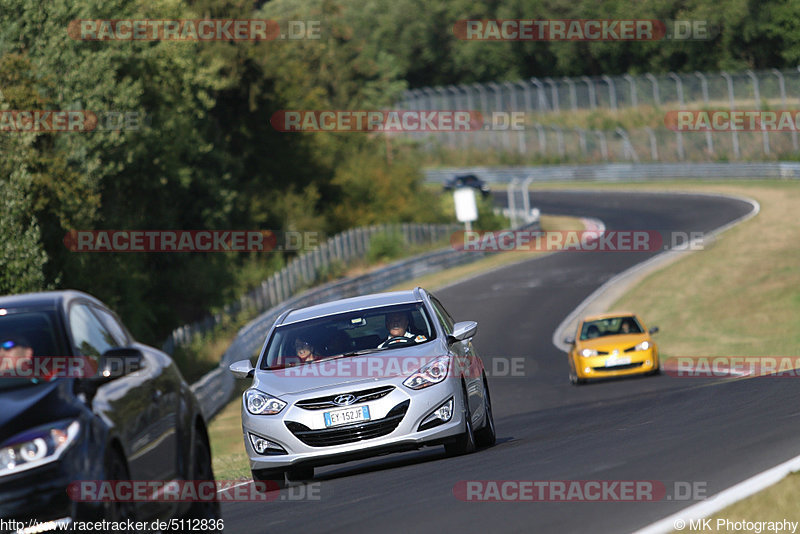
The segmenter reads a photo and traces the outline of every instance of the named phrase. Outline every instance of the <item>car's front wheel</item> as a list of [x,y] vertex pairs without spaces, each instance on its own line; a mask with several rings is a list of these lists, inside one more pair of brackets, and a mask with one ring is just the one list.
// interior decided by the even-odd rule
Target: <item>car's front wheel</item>
[[463,402],[463,416],[465,423],[465,431],[457,437],[453,442],[445,444],[446,453],[450,456],[454,456],[472,453],[476,450],[476,446],[475,435],[471,419],[471,412],[469,406],[467,390],[462,382]]
[[[214,477],[210,449],[208,445],[207,436],[197,436],[195,441],[194,460],[194,465],[192,471],[192,479],[197,483],[204,481],[215,481]],[[184,517],[190,519],[217,519],[221,518],[221,510],[219,501],[198,501],[194,502]]]
[[485,423],[483,427],[475,433],[477,447],[488,447],[493,446],[496,442],[496,433],[488,384],[485,373],[483,377],[484,389],[484,401]]

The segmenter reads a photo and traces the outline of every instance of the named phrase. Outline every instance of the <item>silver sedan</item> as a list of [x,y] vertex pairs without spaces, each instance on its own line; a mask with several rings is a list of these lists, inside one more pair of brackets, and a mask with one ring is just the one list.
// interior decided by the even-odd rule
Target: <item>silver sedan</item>
[[443,445],[449,455],[472,453],[477,447],[494,445],[495,435],[488,384],[483,364],[472,343],[478,324],[471,321],[455,322],[439,301],[421,287],[410,291],[391,292],[345,299],[283,313],[269,331],[255,368],[246,359],[229,366],[236,378],[253,378],[252,386],[243,393],[242,422],[245,446],[254,480],[285,484],[285,480],[312,479],[315,467],[432,445]]

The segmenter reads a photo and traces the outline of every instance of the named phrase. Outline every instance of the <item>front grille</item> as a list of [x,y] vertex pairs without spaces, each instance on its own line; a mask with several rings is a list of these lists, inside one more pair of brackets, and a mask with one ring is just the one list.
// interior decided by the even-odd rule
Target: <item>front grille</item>
[[[341,405],[334,403],[333,400],[343,394],[336,394],[315,398],[298,401],[295,405],[301,408],[311,410],[327,409],[341,407]],[[379,399],[387,395],[396,388],[393,386],[383,386],[375,388],[352,392],[348,392],[356,398],[350,405],[354,405],[360,403]]]
[[285,422],[287,428],[299,439],[307,445],[314,447],[323,447],[341,445],[380,437],[390,434],[399,424],[405,415],[410,404],[410,399],[395,406],[383,419],[349,425],[318,430],[313,430],[297,422]]
[[633,363],[621,365],[612,366],[612,367],[596,367],[592,368],[596,371],[607,372],[637,368],[643,365],[641,361],[637,363]]

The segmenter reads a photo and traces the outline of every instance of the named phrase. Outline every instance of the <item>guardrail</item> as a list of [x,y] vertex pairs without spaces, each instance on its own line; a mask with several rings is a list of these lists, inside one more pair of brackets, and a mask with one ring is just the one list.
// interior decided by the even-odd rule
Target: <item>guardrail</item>
[[441,183],[458,174],[474,174],[488,182],[495,183],[510,183],[514,180],[529,180],[535,182],[562,181],[584,181],[629,182],[691,179],[800,179],[800,162],[766,162],[762,163],[690,163],[676,164],[666,163],[571,165],[555,165],[500,167],[456,167],[429,169],[425,170],[427,182]]
[[441,241],[462,226],[455,224],[434,224],[404,223],[378,225],[356,228],[343,232],[332,237],[315,249],[295,257],[283,268],[262,282],[260,286],[244,295],[237,301],[227,305],[222,311],[194,323],[182,326],[174,330],[162,346],[163,351],[171,354],[176,347],[188,344],[194,337],[213,330],[226,317],[233,317],[245,310],[263,311],[277,305],[302,290],[318,282],[334,264],[345,266],[354,259],[364,257],[369,250],[371,240],[376,234],[395,233],[402,235],[406,244],[429,244]]
[[[425,253],[395,262],[387,266],[356,277],[333,282],[311,289],[288,299],[264,312],[240,330],[231,346],[224,353],[218,367],[207,374],[192,386],[199,400],[205,417],[209,418],[218,413],[230,399],[235,389],[235,382],[227,367],[235,361],[252,358],[262,346],[268,331],[279,315],[289,309],[309,306],[328,301],[383,291],[397,284],[428,274],[456,266],[474,262],[491,253],[487,252],[471,252],[467,253],[451,248],[447,248]],[[520,227],[524,229],[540,228],[538,220]]]

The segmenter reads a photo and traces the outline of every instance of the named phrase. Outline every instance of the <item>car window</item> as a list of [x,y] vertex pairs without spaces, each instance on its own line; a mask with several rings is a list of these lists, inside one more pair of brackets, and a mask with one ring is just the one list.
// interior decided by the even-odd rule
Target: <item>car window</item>
[[445,309],[441,303],[435,297],[431,297],[431,301],[434,307],[437,316],[439,317],[440,321],[443,325],[445,331],[448,335],[453,332],[453,328],[455,323],[453,319]]
[[76,303],[70,308],[69,317],[69,326],[75,347],[83,356],[99,356],[108,350],[120,346],[109,331],[91,311],[87,305]]
[[129,345],[131,341],[125,329],[113,314],[101,307],[97,306],[92,306],[93,310],[113,337],[116,342],[119,346],[124,346]]
[[[390,350],[411,344],[418,345],[435,339],[436,333],[431,317],[422,303],[387,306],[349,312],[289,324],[277,327],[270,338],[260,365],[262,369],[281,367],[362,350]],[[406,329],[408,341],[388,346],[381,345],[391,337],[387,328],[387,316],[402,314],[408,320]],[[307,360],[308,356],[303,351],[310,353],[311,359]]]
[[635,316],[620,316],[584,322],[581,328],[580,336],[580,340],[585,340],[614,335],[640,334],[644,331]]

